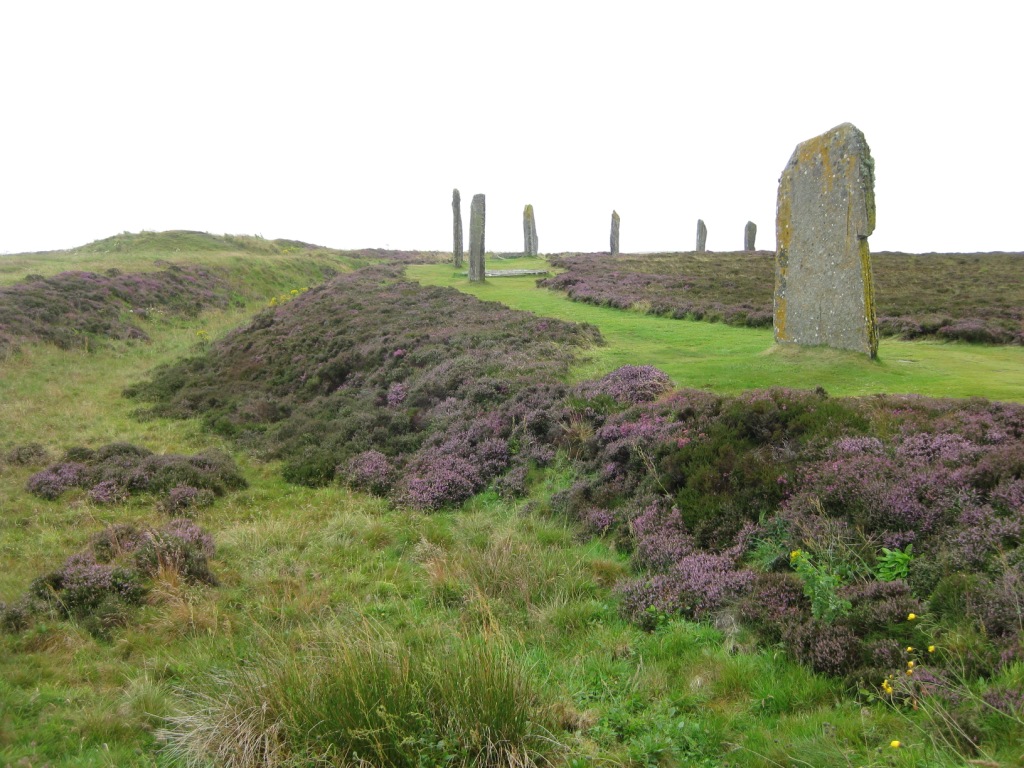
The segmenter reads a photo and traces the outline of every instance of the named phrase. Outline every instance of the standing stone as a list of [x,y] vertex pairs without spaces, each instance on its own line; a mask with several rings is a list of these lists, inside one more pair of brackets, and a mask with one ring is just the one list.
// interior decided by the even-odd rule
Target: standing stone
[[612,257],[619,255],[619,236],[620,218],[616,211],[613,210],[611,220],[610,249]]
[[538,240],[533,207],[531,204],[527,204],[524,209],[523,216],[524,240],[524,256],[536,256],[538,253]]
[[755,244],[757,229],[756,224],[748,220],[744,230],[744,250],[749,251],[755,250]]
[[798,145],[781,176],[777,204],[777,243],[774,306],[774,329],[776,342],[806,345],[823,345],[862,352],[873,358],[877,355],[878,338],[868,237],[875,228],[874,163],[864,136],[854,125],[846,123]]
[[473,282],[483,282],[485,274],[485,194],[475,194],[471,203],[470,238],[469,273],[469,280]]
[[696,248],[696,252],[705,252],[706,250],[707,229],[703,220],[699,219],[697,225]]
[[453,215],[453,249],[454,267],[461,268],[463,261],[464,250],[463,241],[463,231],[461,211],[461,199],[459,189],[454,189],[452,201]]

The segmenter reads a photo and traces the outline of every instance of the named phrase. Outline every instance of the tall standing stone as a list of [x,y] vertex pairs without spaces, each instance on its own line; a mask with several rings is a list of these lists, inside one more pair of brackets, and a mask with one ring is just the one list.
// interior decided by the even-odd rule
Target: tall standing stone
[[611,218],[610,249],[611,255],[615,256],[619,255],[619,238],[620,218],[616,211],[613,210]]
[[529,256],[536,256],[538,253],[538,241],[536,225],[533,208],[532,204],[527,204],[524,209],[523,216],[524,242],[524,255]]
[[452,201],[453,215],[453,251],[454,267],[461,268],[463,261],[464,250],[463,241],[463,231],[461,209],[461,199],[459,189],[454,189]]
[[473,282],[483,282],[485,274],[485,194],[475,194],[471,203],[470,236],[469,274],[469,280]]
[[697,224],[696,247],[696,252],[706,252],[707,229],[703,220],[699,219]]
[[755,244],[757,229],[756,224],[748,220],[744,230],[744,250],[749,251],[755,250]]
[[868,237],[875,227],[874,164],[863,133],[847,122],[797,146],[780,179],[777,207],[777,243],[774,306],[774,326],[776,342],[826,346],[863,352],[874,358],[877,354],[878,338]]

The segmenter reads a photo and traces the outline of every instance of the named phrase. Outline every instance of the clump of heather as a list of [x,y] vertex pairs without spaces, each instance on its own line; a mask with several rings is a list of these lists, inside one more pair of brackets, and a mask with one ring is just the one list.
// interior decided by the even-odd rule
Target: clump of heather
[[95,535],[85,549],[67,558],[59,568],[35,579],[24,596],[12,605],[0,605],[0,629],[9,632],[19,632],[30,626],[37,617],[69,618],[80,622],[90,632],[99,638],[108,638],[113,629],[128,623],[135,607],[141,603],[149,591],[152,578],[162,571],[173,570],[185,581],[214,585],[217,581],[209,566],[209,560],[214,554],[213,538],[189,519],[176,518],[159,529],[142,529],[126,524],[114,524]]
[[68,557],[60,569],[36,580],[30,588],[34,596],[42,600],[52,600],[57,607],[68,616],[81,617],[86,615],[108,597],[118,598],[127,603],[138,603],[146,591],[138,579],[138,574],[129,569],[108,563],[99,563],[90,551]]
[[125,501],[129,495],[115,480],[103,480],[95,485],[90,489],[88,494],[91,501],[98,504],[113,504]]
[[158,502],[157,507],[170,517],[193,517],[201,509],[213,503],[215,496],[214,491],[204,488],[198,488],[188,485],[180,485],[171,488],[165,497]]
[[246,481],[230,456],[221,452],[209,451],[190,456],[171,454],[157,455],[142,447],[124,443],[114,443],[95,450],[80,447],[69,449],[62,461],[29,477],[25,487],[30,493],[50,500],[58,498],[66,491],[75,488],[86,489],[91,500],[103,504],[120,503],[133,494],[167,492],[168,496],[161,505],[171,512],[179,512],[188,507],[197,508],[209,502],[211,497],[246,487]]
[[382,495],[388,492],[393,484],[395,476],[395,470],[392,464],[384,454],[379,451],[369,450],[354,456],[345,467],[338,470],[337,474],[345,478],[352,487]]
[[599,379],[585,382],[577,386],[575,391],[579,396],[589,399],[601,396],[606,396],[623,405],[646,403],[654,400],[672,390],[672,384],[668,375],[651,365],[625,365]]
[[652,608],[666,614],[675,614],[699,620],[747,591],[754,579],[754,573],[746,569],[737,569],[735,559],[727,554],[696,552],[682,557],[666,571],[647,578],[627,583],[622,589],[624,614],[635,619],[639,618]]
[[213,557],[215,549],[212,537],[189,519],[176,518],[160,528],[146,532],[133,553],[134,564],[141,573],[151,577],[156,575],[162,570],[173,570],[186,579],[194,582],[216,585],[217,581],[209,566],[209,559]]
[[18,283],[0,288],[0,347],[19,341],[52,343],[62,348],[88,347],[98,339],[148,339],[139,322],[124,319],[129,317],[141,320],[155,310],[192,317],[208,307],[227,307],[227,281],[209,270],[195,265],[172,265],[162,270],[145,273],[122,273],[115,269],[102,274],[81,271],[65,272],[52,277],[31,276]]
[[[45,447],[38,443],[28,443],[12,447],[3,457],[6,462],[13,466],[33,466],[47,463],[50,459],[49,454]],[[2,348],[2,343],[0,343],[0,348]]]

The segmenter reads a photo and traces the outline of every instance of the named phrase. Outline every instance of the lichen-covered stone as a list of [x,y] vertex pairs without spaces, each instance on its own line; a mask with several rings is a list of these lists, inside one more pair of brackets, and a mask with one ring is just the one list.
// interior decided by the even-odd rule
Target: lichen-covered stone
[[744,233],[744,250],[749,251],[755,250],[755,244],[757,229],[756,224],[750,221],[748,221],[745,226]]
[[469,280],[473,282],[483,282],[485,277],[485,194],[475,194],[471,203],[470,238],[469,273]]
[[696,248],[696,252],[706,252],[707,229],[703,220],[699,219],[697,223]]
[[620,218],[616,211],[613,210],[611,217],[610,250],[612,256],[616,256],[619,255],[619,236]]
[[536,256],[538,253],[538,240],[534,212],[532,204],[527,204],[524,209],[523,216],[524,242],[524,256]]
[[874,164],[863,133],[847,122],[797,146],[781,176],[777,204],[777,244],[774,304],[774,325],[776,342],[826,346],[863,352],[874,358],[877,353],[878,338],[868,237],[875,227]]
[[461,210],[461,198],[459,190],[457,188],[453,190],[452,206],[453,210],[453,253],[454,267],[459,268],[462,266],[464,253],[463,238],[463,230]]

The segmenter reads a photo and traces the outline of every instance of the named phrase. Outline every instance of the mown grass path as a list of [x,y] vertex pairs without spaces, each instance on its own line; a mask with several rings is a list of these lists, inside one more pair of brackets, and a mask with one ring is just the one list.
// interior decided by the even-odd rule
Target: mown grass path
[[[408,266],[407,276],[424,284],[453,287],[481,298],[554,318],[598,325],[608,345],[594,350],[574,373],[580,379],[598,376],[625,364],[652,364],[668,373],[679,387],[707,388],[721,393],[735,393],[754,388],[781,386],[800,388],[824,387],[831,395],[857,396],[881,393],[911,393],[939,397],[984,397],[989,399],[1024,402],[1024,348],[931,342],[909,342],[883,339],[875,362],[858,354],[820,348],[779,347],[773,343],[771,330],[739,328],[713,323],[678,320],[570,301],[562,294],[535,287],[536,277],[500,278],[474,285],[449,265]],[[523,259],[514,261],[515,268],[543,268],[543,259]]]

